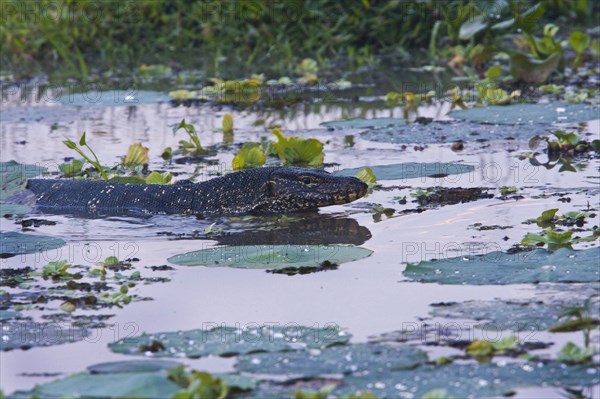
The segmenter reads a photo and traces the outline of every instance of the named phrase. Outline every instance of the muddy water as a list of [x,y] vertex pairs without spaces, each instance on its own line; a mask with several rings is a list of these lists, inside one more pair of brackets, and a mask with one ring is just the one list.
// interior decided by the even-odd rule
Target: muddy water
[[[130,144],[140,142],[150,148],[151,168],[179,172],[178,180],[199,172],[199,180],[210,177],[211,171],[229,168],[236,148],[218,150],[217,165],[198,169],[196,164],[168,165],[159,156],[165,146],[176,147],[183,134],[173,135],[171,127],[184,118],[198,128],[203,146],[223,145],[223,133],[216,131],[225,112],[233,112],[236,144],[270,136],[264,125],[280,123],[287,134],[318,137],[325,144],[326,162],[337,164],[329,170],[405,162],[462,162],[475,166],[475,172],[441,178],[422,178],[380,182],[385,186],[400,186],[390,191],[379,191],[350,205],[321,208],[320,213],[334,219],[352,219],[370,231],[370,237],[362,246],[375,252],[370,257],[341,266],[337,271],[290,277],[252,270],[174,266],[174,271],[152,272],[144,266],[165,265],[169,256],[214,246],[217,240],[175,240],[163,232],[189,235],[205,229],[212,221],[176,216],[157,216],[143,219],[127,218],[86,219],[56,215],[35,215],[58,224],[36,228],[36,233],[60,237],[68,243],[59,251],[2,259],[2,267],[41,267],[49,261],[67,258],[75,264],[93,264],[109,256],[141,259],[133,265],[145,275],[170,277],[170,282],[138,286],[138,294],[153,300],[132,303],[122,309],[111,308],[111,327],[97,330],[94,338],[70,344],[2,353],[0,375],[4,392],[10,392],[82,370],[89,365],[104,361],[124,360],[123,356],[111,353],[106,345],[117,339],[143,332],[186,330],[217,324],[236,325],[274,323],[313,326],[335,323],[351,333],[355,342],[365,341],[368,337],[419,323],[429,313],[431,303],[500,298],[532,298],[536,290],[530,285],[484,286],[421,284],[407,281],[402,275],[405,263],[508,249],[528,232],[539,232],[539,227],[521,223],[549,208],[559,208],[561,212],[598,205],[598,160],[589,161],[583,172],[573,173],[543,169],[515,156],[527,149],[526,143],[510,141],[465,144],[464,151],[452,152],[450,143],[429,145],[423,149],[371,142],[360,138],[357,131],[330,131],[320,126],[322,122],[352,117],[402,117],[402,109],[342,104],[302,104],[286,111],[235,111],[207,106],[174,107],[167,103],[103,107],[69,107],[59,104],[12,101],[3,105],[0,151],[2,161],[42,164],[54,172],[63,159],[75,155],[61,143],[64,137],[75,139],[84,131],[88,132],[88,141],[104,164],[118,163]],[[506,185],[519,187],[525,198],[503,200],[495,198],[395,216],[378,221],[360,204],[377,203],[400,210],[414,208],[409,187],[485,187],[494,190]],[[209,358],[197,360],[181,359],[185,363],[211,372],[232,370],[233,359]],[[444,119],[449,107],[426,106],[418,111],[421,116]],[[218,225],[233,232],[256,229],[225,218]],[[557,339],[550,353],[555,353],[567,340],[580,341],[580,334],[566,334]],[[475,224],[511,226],[503,230],[478,231],[471,227]],[[560,202],[558,196],[535,198],[541,193],[568,193],[571,203]],[[1,231],[18,231],[21,227],[3,218]],[[397,197],[407,196],[408,204],[400,206]],[[598,121],[588,125],[598,135]],[[27,313],[37,319],[42,315],[35,311]],[[531,397],[531,391],[526,389],[521,397]],[[348,136],[353,135],[353,146],[348,145]]]

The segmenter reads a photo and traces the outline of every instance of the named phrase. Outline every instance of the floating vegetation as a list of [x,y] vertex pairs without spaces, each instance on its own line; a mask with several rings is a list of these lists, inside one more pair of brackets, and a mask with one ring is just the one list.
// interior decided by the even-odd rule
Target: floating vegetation
[[65,241],[59,238],[41,235],[25,234],[14,232],[0,232],[0,257],[5,258],[23,254],[29,254],[57,249],[65,245]]
[[[370,166],[371,171],[377,180],[400,180],[417,178],[421,177],[442,178],[447,176],[473,172],[475,170],[474,166],[458,163],[418,163],[410,162],[397,164]],[[352,169],[343,169],[334,173],[344,176],[354,176],[364,168],[354,168]]]
[[414,193],[410,194],[420,206],[436,206],[451,205],[475,201],[485,199],[494,198],[493,194],[487,192],[487,189],[481,188],[459,188],[434,187],[423,190],[418,190]]
[[471,122],[475,122],[488,124],[509,125],[548,125],[556,123],[573,123],[589,121],[598,118],[596,107],[591,105],[562,103],[558,102],[544,104],[534,104],[530,103],[514,104],[507,106],[492,106],[462,110],[451,111],[448,115],[454,118]]
[[224,327],[212,326],[212,328],[173,332],[164,332],[152,334],[145,334],[120,340],[108,345],[113,352],[133,355],[146,353],[154,357],[178,357],[185,356],[191,358],[196,358],[208,356],[231,356],[250,353],[288,351],[312,349],[323,349],[330,346],[348,343],[350,335],[340,330],[335,324],[321,328],[307,327],[292,324],[284,326],[250,326],[246,328]]
[[484,124],[469,122],[454,122],[434,121],[426,124],[417,123],[372,129],[363,132],[360,136],[364,139],[376,142],[395,144],[417,144],[450,143],[459,141],[464,143],[493,141],[498,140],[527,140],[541,132],[545,128],[535,125],[508,125]]
[[407,277],[420,282],[434,282],[442,284],[502,285],[510,284],[550,282],[596,282],[600,276],[600,271],[597,266],[597,260],[600,255],[600,248],[594,248],[578,251],[574,251],[564,248],[553,252],[542,249],[537,249],[527,252],[510,253],[495,251],[483,255],[463,256],[439,260],[425,261],[414,264],[408,264],[403,274]]
[[241,246],[223,246],[191,252],[170,257],[168,261],[175,264],[185,266],[229,267],[253,269],[283,269],[291,267],[298,268],[307,267],[316,268],[324,262],[339,264],[350,262],[370,256],[372,251],[364,248],[342,245],[243,245]]
[[405,345],[399,346],[387,344],[369,343],[365,344],[340,345],[317,351],[308,352],[302,351],[279,353],[265,353],[240,356],[236,364],[236,368],[239,372],[256,374],[283,375],[306,378],[324,375],[339,375],[369,373],[376,374],[391,370],[412,369],[427,361],[427,355],[416,347]]

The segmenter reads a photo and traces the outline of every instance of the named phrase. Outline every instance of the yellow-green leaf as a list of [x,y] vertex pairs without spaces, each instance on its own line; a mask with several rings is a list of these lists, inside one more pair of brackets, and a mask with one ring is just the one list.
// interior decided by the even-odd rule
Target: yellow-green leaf
[[123,160],[122,165],[131,167],[145,164],[149,162],[148,152],[150,148],[144,147],[141,143],[131,144],[126,155]]
[[228,113],[223,116],[222,124],[222,128],[224,133],[233,133],[233,118],[232,114]]
[[367,167],[357,172],[356,177],[368,185],[369,189],[372,189],[376,184],[376,177],[371,168]]
[[172,178],[172,176],[170,172],[161,173],[154,171],[152,173],[145,178],[145,183],[148,184],[169,184]]
[[247,143],[240,149],[234,158],[232,162],[232,166],[234,170],[239,170],[253,168],[262,166],[266,161],[266,157],[264,153],[257,144],[251,143]]

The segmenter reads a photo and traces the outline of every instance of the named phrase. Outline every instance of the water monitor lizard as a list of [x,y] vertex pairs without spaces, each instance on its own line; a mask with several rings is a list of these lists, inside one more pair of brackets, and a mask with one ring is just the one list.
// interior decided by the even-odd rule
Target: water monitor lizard
[[193,183],[186,181],[171,185],[149,185],[114,183],[77,180],[29,179],[26,188],[35,194],[37,208],[42,211],[52,213],[80,213],[104,215],[133,214],[237,214],[253,212],[260,213],[276,213],[314,209],[318,207],[351,202],[365,195],[368,186],[357,178],[338,176],[320,170],[295,167],[264,167],[232,173],[200,183]]

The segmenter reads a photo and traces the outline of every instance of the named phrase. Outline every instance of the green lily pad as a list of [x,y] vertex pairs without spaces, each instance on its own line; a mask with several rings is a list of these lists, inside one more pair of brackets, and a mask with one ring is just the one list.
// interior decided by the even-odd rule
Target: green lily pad
[[14,161],[10,161],[8,162],[0,162],[0,200],[4,200],[9,197],[23,190],[27,179],[46,173],[47,169],[38,165],[28,164],[21,164]]
[[[5,351],[17,349],[29,349],[33,347],[44,347],[76,342],[84,339],[91,333],[85,328],[71,326],[67,329],[62,328],[60,324],[52,322],[34,322],[29,319],[11,319],[2,321],[2,340],[0,340],[0,350]],[[92,331],[91,335],[95,334]]]
[[89,366],[87,369],[91,374],[104,374],[127,373],[154,372],[164,370],[176,367],[181,363],[165,360],[129,360],[127,361],[120,361],[101,363]]
[[543,303],[536,301],[469,301],[461,303],[454,303],[447,305],[434,307],[430,314],[436,317],[465,319],[482,321],[474,327],[483,329],[490,328],[503,330],[526,331],[540,331],[545,330],[559,322],[559,319],[567,306],[559,302]]
[[32,208],[28,206],[24,205],[12,204],[0,204],[0,217],[3,217],[7,215],[23,215],[28,213]]
[[255,389],[258,385],[259,380],[255,378],[248,376],[230,373],[212,373],[212,377],[222,379],[227,386],[231,388],[234,388],[240,391],[249,391]]
[[417,143],[421,144],[454,142],[460,140],[465,142],[501,140],[510,139],[526,141],[537,135],[543,135],[547,133],[547,129],[538,125],[493,125],[463,122],[445,122],[435,121],[427,124],[421,124],[415,123],[402,126],[395,126],[369,130],[361,133],[361,138],[371,141],[395,144],[404,144]]
[[316,328],[290,325],[285,327],[277,326],[250,327],[243,329],[231,327],[218,327],[207,330],[200,329],[185,331],[145,334],[135,337],[131,337],[109,344],[110,348],[113,352],[138,355],[148,353],[155,357],[177,357],[186,356],[190,358],[197,358],[210,355],[221,356],[230,356],[247,353],[284,351],[313,348],[320,349],[333,345],[347,343],[350,338],[349,334],[342,332],[335,326],[320,328]]
[[371,119],[359,118],[349,119],[343,120],[324,122],[319,125],[329,128],[340,129],[358,129],[377,128],[391,126],[405,125],[406,123],[404,119],[400,118],[375,118]]
[[279,353],[268,353],[240,356],[236,365],[237,371],[247,373],[276,375],[283,374],[306,377],[315,377],[328,374],[347,374],[367,372],[376,374],[390,370],[410,369],[427,362],[427,355],[422,351],[412,346],[405,345],[369,344],[355,344],[331,347],[320,351],[311,351],[307,353],[302,351]]
[[402,393],[411,393],[410,397],[421,398],[426,393],[435,389],[445,389],[449,397],[465,398],[470,397],[498,397],[507,395],[518,387],[552,386],[556,387],[573,386],[590,386],[600,382],[600,374],[597,368],[591,367],[570,367],[557,362],[550,363],[539,363],[509,364],[501,366],[492,363],[474,364],[453,364],[445,366],[425,366],[410,370],[403,370],[350,376],[344,379],[342,384],[333,392],[337,395],[353,393],[357,391],[368,391],[374,393],[377,398],[393,398],[402,397]]
[[[100,372],[78,373],[65,378],[40,385],[29,391],[18,391],[8,397],[15,399],[36,397],[53,398],[72,397],[99,398],[138,398],[142,399],[153,398],[169,398],[182,389],[177,384],[169,379],[166,370],[168,364],[178,366],[176,362],[154,360],[156,361],[129,361],[105,363],[89,367],[93,369],[99,368]],[[256,388],[258,380],[252,377],[226,373],[213,373],[212,377],[222,379],[227,386],[238,391],[248,391]],[[115,372],[104,372],[111,368]]]
[[227,267],[261,269],[279,269],[289,267],[315,267],[326,261],[337,264],[345,263],[368,257],[373,251],[364,248],[342,245],[256,245],[254,246],[223,246],[181,254],[170,257],[168,261],[178,265],[189,266]]
[[15,393],[14,397],[35,397],[52,398],[73,397],[98,398],[137,398],[141,399],[154,398],[170,398],[181,389],[178,385],[168,379],[165,372],[134,372],[130,373],[98,374],[78,373],[63,379],[37,386],[32,391]]
[[[521,298],[504,300],[484,301],[479,300],[456,303],[452,302],[446,303],[433,304],[430,314],[435,317],[475,320],[481,322],[474,327],[481,328],[491,328],[503,330],[526,331],[538,331],[545,330],[561,322],[560,318],[568,308],[580,307],[588,298],[600,296],[600,286],[596,283],[589,284],[557,284],[550,286],[538,284],[531,300]],[[599,317],[600,309],[591,308],[591,315],[594,319]],[[387,334],[399,337],[401,332]],[[418,334],[414,334],[417,339]]]
[[447,284],[496,285],[547,282],[591,282],[598,281],[600,274],[598,263],[600,248],[594,248],[578,251],[574,251],[563,248],[553,252],[542,249],[511,254],[497,251],[482,255],[450,258],[441,260],[424,261],[417,264],[408,264],[404,272],[404,276],[420,282]]
[[[418,163],[410,162],[404,163],[387,165],[369,166],[378,180],[394,180],[409,179],[423,177],[444,177],[450,175],[474,172],[474,166],[457,163]],[[344,169],[334,173],[342,176],[355,176],[362,168],[353,168],[351,169]]]
[[59,101],[64,105],[69,106],[93,107],[128,106],[134,106],[144,104],[150,104],[170,101],[171,99],[167,94],[159,91],[135,90],[119,90],[115,91],[94,91],[83,93],[78,93],[62,96]]
[[41,235],[25,234],[14,232],[0,232],[0,256],[4,257],[8,257],[21,254],[28,254],[50,250],[63,247],[66,243],[63,239]]
[[597,107],[592,105],[578,104],[570,104],[558,102],[543,104],[532,104],[526,103],[501,106],[493,106],[452,111],[447,115],[453,118],[473,122],[490,124],[517,125],[535,124],[572,123],[582,122],[596,119],[600,119]]
[[0,321],[4,321],[13,319],[17,319],[22,317],[21,313],[10,310],[0,310]]

